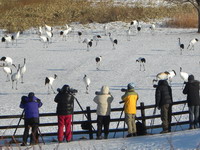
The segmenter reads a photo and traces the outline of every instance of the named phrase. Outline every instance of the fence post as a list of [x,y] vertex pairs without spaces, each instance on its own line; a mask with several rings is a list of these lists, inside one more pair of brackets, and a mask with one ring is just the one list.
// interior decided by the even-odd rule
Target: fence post
[[146,123],[145,114],[145,110],[144,103],[142,102],[140,103],[141,111],[141,115],[143,127],[145,128],[145,133],[147,133],[146,130]]
[[89,106],[87,107],[86,108],[87,114],[87,118],[90,125],[89,132],[89,138],[92,139],[93,139],[93,133],[92,126],[91,115],[91,111]]

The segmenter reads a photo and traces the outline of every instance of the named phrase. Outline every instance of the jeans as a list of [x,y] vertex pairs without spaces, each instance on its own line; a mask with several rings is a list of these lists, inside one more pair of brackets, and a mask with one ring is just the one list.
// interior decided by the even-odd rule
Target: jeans
[[189,115],[190,129],[194,129],[198,127],[199,121],[199,110],[200,106],[189,106]]

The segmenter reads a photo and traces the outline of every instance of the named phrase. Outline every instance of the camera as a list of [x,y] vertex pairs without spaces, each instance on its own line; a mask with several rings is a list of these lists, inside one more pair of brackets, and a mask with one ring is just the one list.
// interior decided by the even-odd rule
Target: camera
[[78,90],[71,88],[70,88],[66,91],[72,94],[78,93]]
[[154,83],[153,88],[157,88],[159,86],[155,84]]
[[[102,95],[102,92],[97,91],[96,90],[95,95]],[[108,94],[111,95],[110,91]]]
[[[70,88],[67,88],[66,92],[70,94],[73,94],[78,93],[78,90],[74,89],[69,87]],[[57,90],[59,93],[64,91],[62,90],[64,89],[59,88]]]
[[98,90],[97,92],[96,90],[95,95],[100,95],[101,94]]
[[128,90],[124,88],[123,89],[122,87],[121,92],[126,92]]

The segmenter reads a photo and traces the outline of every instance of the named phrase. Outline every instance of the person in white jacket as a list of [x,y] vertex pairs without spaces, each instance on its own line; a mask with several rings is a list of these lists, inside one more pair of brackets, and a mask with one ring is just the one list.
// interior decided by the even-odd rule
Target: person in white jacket
[[109,87],[107,86],[102,86],[101,91],[99,92],[95,92],[96,96],[95,96],[93,101],[97,104],[97,112],[96,110],[97,116],[97,139],[102,139],[102,135],[101,137],[102,131],[102,127],[104,127],[104,139],[107,139],[108,137],[109,132],[110,116],[111,108],[111,104],[114,98],[113,97],[110,93],[109,91]]

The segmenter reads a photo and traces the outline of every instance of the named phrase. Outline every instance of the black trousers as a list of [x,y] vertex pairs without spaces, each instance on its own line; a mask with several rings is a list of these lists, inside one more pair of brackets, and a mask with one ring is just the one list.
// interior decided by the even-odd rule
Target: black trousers
[[161,107],[161,113],[162,127],[164,131],[169,130],[167,131],[171,131],[171,127],[172,113],[172,105],[170,104],[166,104],[162,106]]
[[27,140],[29,136],[29,129],[32,128],[31,136],[30,139],[30,143],[32,144],[36,144],[38,143],[38,139],[39,135],[38,132],[39,122],[39,118],[29,118],[24,120],[25,122],[25,128],[23,136],[23,143],[26,144],[27,144]]
[[99,116],[98,114],[97,121],[97,137],[100,137],[102,133],[102,127],[104,127],[104,136],[107,137],[109,132],[110,117],[111,116]]

